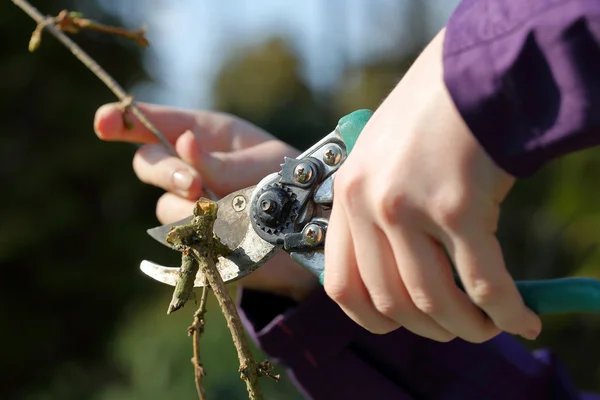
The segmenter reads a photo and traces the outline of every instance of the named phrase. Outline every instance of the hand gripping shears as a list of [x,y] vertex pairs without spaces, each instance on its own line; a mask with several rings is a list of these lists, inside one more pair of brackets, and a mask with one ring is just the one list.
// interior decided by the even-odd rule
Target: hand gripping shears
[[[340,119],[335,129],[297,158],[285,158],[280,170],[265,177],[256,185],[234,192],[219,200],[214,232],[232,252],[219,258],[217,267],[225,283],[232,282],[252,273],[282,249],[290,254],[295,261],[317,275],[322,284],[325,263],[324,244],[329,222],[323,215],[333,204],[333,183],[336,172],[343,164],[372,114],[370,110],[358,110]],[[545,280],[517,281],[517,286],[526,304],[539,315],[578,312],[600,313],[600,280],[580,277],[569,277]],[[166,267],[144,260],[141,264],[142,271],[158,281],[174,286],[178,278],[179,268]],[[164,239],[172,226],[187,224],[192,220],[191,216],[182,220],[148,230],[151,236],[165,245],[174,248]],[[195,287],[202,287],[203,278],[200,271],[195,281]],[[459,278],[455,283],[462,288]]]

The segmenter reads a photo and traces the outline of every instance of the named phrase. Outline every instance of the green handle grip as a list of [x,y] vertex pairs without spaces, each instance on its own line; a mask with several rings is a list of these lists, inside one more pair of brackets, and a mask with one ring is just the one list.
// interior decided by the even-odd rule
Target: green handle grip
[[352,151],[359,136],[365,126],[373,113],[371,110],[366,109],[362,109],[353,112],[341,118],[338,123],[338,129],[346,146],[347,155]]
[[600,281],[592,278],[578,277],[569,277],[556,279],[542,280],[520,281],[516,282],[517,287],[527,306],[539,315],[557,314],[578,312],[583,313],[600,313]]
[[[580,277],[570,277],[557,279],[522,281],[516,281],[517,287],[527,306],[539,315],[570,313],[600,313],[600,280]],[[338,129],[346,145],[348,154],[352,150],[361,132],[373,113],[369,110],[358,110],[345,116],[339,120]],[[313,271],[319,275],[319,281],[323,284],[323,272]],[[460,289],[464,289],[457,278],[456,282]]]

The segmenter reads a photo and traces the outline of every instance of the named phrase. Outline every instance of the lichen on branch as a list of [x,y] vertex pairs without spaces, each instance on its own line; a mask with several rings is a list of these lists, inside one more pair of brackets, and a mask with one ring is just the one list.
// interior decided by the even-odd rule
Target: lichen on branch
[[[198,271],[207,269],[207,263],[217,264],[219,252],[224,247],[212,231],[217,214],[217,203],[206,199],[200,199],[194,206],[194,217],[189,224],[172,227],[165,238],[167,242],[182,252],[182,263],[179,271],[179,275],[167,313],[169,314],[178,310],[184,306],[186,302],[193,297],[194,282]],[[195,247],[196,255],[191,247]]]

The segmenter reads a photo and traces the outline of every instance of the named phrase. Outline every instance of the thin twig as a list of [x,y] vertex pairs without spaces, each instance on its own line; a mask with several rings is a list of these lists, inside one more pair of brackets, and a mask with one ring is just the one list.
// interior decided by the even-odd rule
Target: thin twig
[[94,60],[82,49],[64,33],[54,26],[54,18],[42,15],[39,11],[25,0],[11,0],[14,4],[20,8],[41,26],[57,38],[63,45],[69,49],[74,56],[78,59],[100,79],[115,95],[131,112],[159,141],[172,155],[176,155],[176,151],[174,147],[166,138],[163,133],[158,130],[142,112],[133,101],[131,96]]
[[205,314],[207,310],[206,305],[208,296],[209,286],[205,283],[203,288],[199,306],[194,315],[193,324],[188,329],[188,335],[192,336],[193,344],[193,357],[191,361],[194,367],[195,382],[199,400],[206,400],[206,395],[202,384],[204,375],[205,377],[206,375],[200,355],[200,338],[204,331],[205,321]]
[[145,47],[149,45],[149,43],[145,36],[145,30],[144,28],[134,31],[120,27],[105,25],[83,17],[79,12],[69,12],[63,9],[55,19],[57,27],[60,31],[71,33],[77,33],[80,29],[94,30],[100,32],[133,40],[141,47]]
[[182,308],[190,298],[194,296],[194,281],[199,268],[198,264],[194,256],[185,248],[182,253],[182,263],[179,272],[179,277],[174,290],[171,302],[168,307],[167,314],[170,314]]
[[[30,43],[30,51],[40,44],[42,30],[46,29],[56,37],[78,59],[94,73],[115,95],[121,102],[120,106],[125,127],[129,128],[131,124],[127,117],[127,111],[131,112],[157,139],[165,148],[169,154],[178,157],[176,150],[166,137],[145,115],[134,102],[132,97],[96,62],[82,49],[58,28],[54,24],[58,18],[44,16],[34,7],[25,0],[10,0],[39,24],[34,31]],[[66,17],[62,17],[64,28],[68,31],[79,28],[95,29],[101,31],[135,39],[140,45],[145,46],[147,42],[141,31],[125,34],[122,30],[97,24],[93,26],[85,26],[87,19],[78,20],[74,17],[68,17],[68,12]],[[212,200],[218,199],[214,192],[203,183],[202,188],[204,193]]]
[[[213,210],[212,219],[207,219],[203,224],[202,218],[196,218],[192,227],[200,232],[202,224],[206,232],[197,238],[203,238],[205,247],[193,240],[189,248],[197,262],[200,270],[206,279],[199,308],[195,314],[193,325],[188,329],[193,336],[194,356],[193,361],[195,369],[196,385],[201,400],[205,399],[202,385],[202,377],[206,375],[200,359],[199,340],[204,328],[204,314],[206,310],[206,296],[210,286],[213,290],[228,324],[239,359],[241,377],[245,382],[251,400],[262,399],[258,381],[259,376],[268,376],[278,381],[279,375],[271,375],[272,364],[267,361],[259,364],[254,360],[236,306],[228,292],[216,266],[218,243],[213,240],[212,226],[216,217],[216,202],[201,198],[196,204],[194,211],[195,217],[199,217],[209,210]],[[41,39],[41,33],[45,29],[57,38],[78,59],[100,79],[120,100],[125,122],[125,111],[130,110],[138,119],[162,144],[170,154],[177,156],[175,148],[166,138],[148,119],[133,101],[133,97],[126,92],[102,67],[55,25],[57,18],[42,15],[39,11],[25,0],[10,0],[38,23],[30,41],[30,49],[35,49]],[[74,20],[65,19],[63,12],[64,30],[72,32],[81,27],[68,25]],[[205,187],[208,195],[214,200],[216,196]],[[190,225],[176,228],[189,228]],[[107,31],[103,27],[98,30]],[[79,21],[80,25],[86,22]]]
[[[278,379],[276,375],[270,373],[272,366],[268,363],[259,364],[255,361],[245,334],[244,328],[236,306],[228,291],[216,265],[219,246],[213,235],[213,228],[217,213],[217,202],[202,198],[194,205],[194,217],[189,225],[174,226],[166,237],[167,242],[176,247],[188,250],[197,260],[201,275],[208,284],[215,295],[224,315],[236,349],[240,365],[239,371],[242,379],[246,384],[247,391],[251,400],[263,399],[259,385],[259,376],[266,376]],[[182,275],[180,279],[187,278]]]
[[[245,334],[243,326],[235,304],[230,295],[214,262],[209,262],[205,263],[200,263],[200,269],[206,278],[223,312],[233,340],[237,353],[240,366],[239,371],[242,379],[246,384],[247,391],[251,400],[256,400],[263,399],[259,386],[259,371],[260,365],[255,361]],[[197,250],[196,246],[192,246],[193,251],[197,258],[202,258],[202,253]]]

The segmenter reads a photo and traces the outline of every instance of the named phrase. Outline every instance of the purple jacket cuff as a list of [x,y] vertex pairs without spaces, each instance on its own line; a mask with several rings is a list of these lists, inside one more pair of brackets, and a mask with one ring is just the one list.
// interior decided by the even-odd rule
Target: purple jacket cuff
[[275,361],[288,368],[292,378],[307,399],[344,399],[367,398],[406,400],[413,399],[510,399],[536,400],[540,399],[579,399],[600,400],[600,397],[582,397],[575,389],[558,361],[547,350],[531,354],[511,336],[503,334],[484,344],[471,344],[458,339],[448,343],[438,343],[415,335],[403,329],[384,335],[371,334],[350,320],[320,287],[308,300],[298,305],[285,298],[249,290],[240,290],[239,303],[245,325],[255,343]]
[[549,161],[563,155],[600,144],[600,73],[600,2],[585,0],[463,0],[451,17],[446,28],[444,48],[444,79],[451,96],[467,125],[494,161],[502,168],[517,177],[529,176]]

